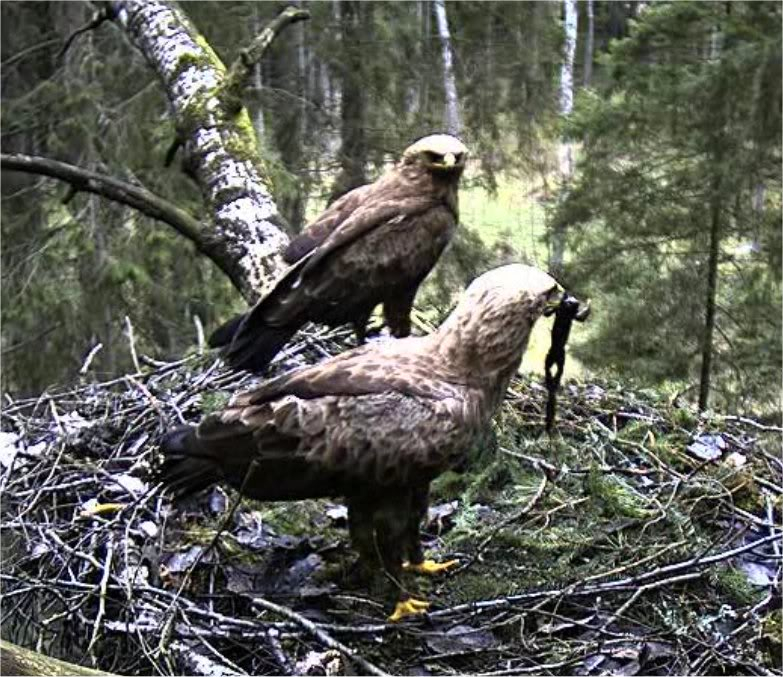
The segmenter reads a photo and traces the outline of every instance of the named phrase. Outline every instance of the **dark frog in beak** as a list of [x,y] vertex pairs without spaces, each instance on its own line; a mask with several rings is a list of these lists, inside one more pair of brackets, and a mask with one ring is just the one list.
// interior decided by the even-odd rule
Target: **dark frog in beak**
[[546,432],[551,432],[554,422],[556,406],[556,394],[563,372],[565,360],[565,349],[570,334],[571,326],[574,321],[583,322],[588,318],[591,309],[589,300],[583,304],[564,289],[559,297],[548,302],[544,311],[544,316],[550,316],[554,314],[555,318],[551,334],[552,338],[550,347],[545,360],[545,380],[548,393],[548,398],[546,412]]

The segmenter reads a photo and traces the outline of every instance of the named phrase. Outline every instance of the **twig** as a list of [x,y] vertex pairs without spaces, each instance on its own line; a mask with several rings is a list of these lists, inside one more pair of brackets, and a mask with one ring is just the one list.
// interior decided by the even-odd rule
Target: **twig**
[[762,431],[769,432],[783,433],[783,428],[776,426],[762,424],[752,419],[746,417],[730,415],[721,417],[727,421],[736,421],[746,425],[748,425]]
[[516,521],[532,510],[532,509],[541,498],[547,485],[547,477],[544,475],[536,491],[526,504],[522,508],[500,522],[492,528],[490,532],[479,544],[471,557],[466,563],[455,570],[455,574],[465,570],[475,562],[497,534],[508,525]]
[[310,15],[308,11],[292,7],[287,7],[252,41],[250,45],[240,50],[238,57],[231,66],[224,82],[222,93],[224,101],[229,100],[234,107],[240,107],[243,91],[256,63],[261,59],[278,34],[288,25],[304,20],[309,19]]
[[333,638],[305,617],[286,607],[281,606],[260,597],[252,597],[253,604],[287,618],[302,627],[324,646],[338,651],[347,658],[352,661],[367,674],[375,675],[381,677],[387,676],[388,674],[360,656],[357,652]]
[[85,375],[87,372],[94,358],[97,354],[103,347],[103,344],[99,342],[90,350],[85,359],[79,371],[79,375]]
[[108,4],[95,12],[92,18],[88,23],[72,32],[56,55],[56,59],[58,62],[62,60],[73,42],[78,36],[84,33],[97,28],[104,22],[112,20],[115,16],[113,8]]
[[114,549],[114,539],[110,537],[107,544],[107,552],[103,568],[103,572],[99,588],[99,600],[98,611],[95,618],[91,639],[86,652],[91,655],[96,663],[97,661],[94,654],[94,648],[99,636],[101,626],[106,610],[107,588],[111,571]]
[[613,613],[607,618],[600,628],[600,631],[605,631],[613,623],[624,614],[641,595],[643,593],[649,590],[658,588],[666,585],[670,585],[702,576],[704,572],[692,572],[654,582],[643,585],[636,589],[630,597]]
[[134,331],[129,316],[125,315],[124,319],[125,327],[125,332],[129,342],[130,351],[132,360],[136,373],[141,373],[141,370],[135,345]]
[[267,638],[273,655],[284,675],[290,675],[294,674],[294,668],[284,650],[280,641],[280,632],[275,628],[270,628],[267,634]]
[[205,338],[204,330],[202,322],[198,314],[193,314],[193,320],[196,330],[197,346],[198,354],[203,355],[205,348],[206,343]]

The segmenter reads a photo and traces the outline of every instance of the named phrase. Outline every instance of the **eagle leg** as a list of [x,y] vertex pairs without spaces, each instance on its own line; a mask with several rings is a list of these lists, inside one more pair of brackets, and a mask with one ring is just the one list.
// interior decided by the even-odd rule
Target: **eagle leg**
[[383,305],[384,319],[389,328],[392,335],[396,338],[403,338],[409,336],[411,332],[411,313],[415,296],[419,286],[418,283],[410,289],[402,293],[396,298],[385,300]]
[[409,562],[414,564],[418,564],[424,562],[424,556],[421,541],[421,525],[427,514],[429,501],[429,484],[413,488],[411,494],[411,510],[408,522],[406,537],[407,543],[407,554]]
[[388,620],[397,621],[409,616],[426,613],[430,603],[412,597],[402,586],[402,563],[411,517],[412,496],[408,491],[406,496],[390,495],[384,497],[384,503],[376,508],[374,520],[377,548],[386,574],[392,584],[396,601],[395,608]]
[[429,483],[413,488],[411,496],[411,513],[409,518],[407,534],[407,553],[410,560],[402,565],[404,570],[427,575],[434,575],[449,570],[458,564],[458,560],[452,560],[442,563],[438,563],[432,560],[425,560],[421,540],[421,525],[427,514],[429,502]]
[[357,570],[358,578],[365,583],[371,580],[373,571],[377,569],[379,561],[375,545],[373,517],[373,507],[369,502],[356,498],[348,499],[348,528],[352,545],[359,555]]
[[356,337],[356,341],[358,346],[364,345],[366,343],[367,331],[367,325],[373,309],[366,311],[362,311],[355,316],[351,323]]

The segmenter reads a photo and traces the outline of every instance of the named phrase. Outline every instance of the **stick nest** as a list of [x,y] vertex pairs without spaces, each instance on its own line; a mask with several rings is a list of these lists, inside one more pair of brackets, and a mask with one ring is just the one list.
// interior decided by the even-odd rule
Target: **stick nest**
[[[217,488],[176,507],[146,480],[162,432],[180,422],[196,422],[253,380],[201,355],[170,363],[155,363],[122,379],[53,390],[34,400],[7,400],[2,415],[2,627],[5,638],[54,656],[124,674],[761,674],[780,673],[781,500],[783,465],[779,457],[780,428],[742,417],[702,415],[648,393],[631,392],[611,383],[566,383],[560,392],[555,435],[542,435],[546,390],[531,377],[515,380],[491,432],[463,474],[448,473],[435,482],[425,542],[433,558],[458,557],[457,571],[423,585],[433,605],[427,618],[394,625],[385,621],[389,610],[372,591],[352,588],[346,575],[352,560],[343,507],[327,501],[269,504],[243,500],[230,524],[224,525],[234,493]],[[286,368],[338,352],[348,341],[345,331],[310,334],[278,360]]]

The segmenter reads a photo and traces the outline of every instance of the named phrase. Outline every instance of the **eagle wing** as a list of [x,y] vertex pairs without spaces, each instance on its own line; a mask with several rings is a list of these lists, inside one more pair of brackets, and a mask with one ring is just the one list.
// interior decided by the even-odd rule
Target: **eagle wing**
[[[469,410],[470,389],[444,381],[437,368],[420,354],[406,356],[382,343],[351,351],[324,363],[273,379],[250,391],[236,395],[224,411],[208,416],[196,429],[170,435],[164,446],[167,461],[162,470],[164,482],[181,494],[197,491],[222,478],[249,496],[262,500],[291,500],[314,497],[355,495],[374,486],[402,485],[425,481],[458,461],[471,438]],[[393,343],[428,341],[427,337],[407,339]]]
[[289,264],[293,264],[318,246],[342,223],[359,207],[372,192],[373,184],[367,184],[356,188],[341,197],[333,203],[309,225],[290,242],[283,254],[283,260]]

